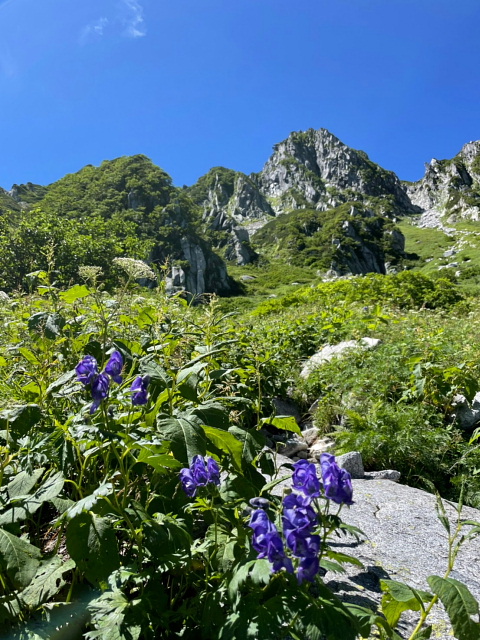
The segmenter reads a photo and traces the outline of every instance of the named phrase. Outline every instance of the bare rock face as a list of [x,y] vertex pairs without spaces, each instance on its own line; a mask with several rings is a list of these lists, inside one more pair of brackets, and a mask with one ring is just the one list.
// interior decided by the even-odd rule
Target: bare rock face
[[[341,515],[342,520],[361,529],[366,536],[360,543],[353,538],[341,538],[338,543],[338,551],[354,556],[363,563],[363,568],[345,564],[346,574],[327,573],[323,580],[343,601],[375,609],[380,606],[382,595],[380,579],[388,579],[403,582],[414,588],[429,591],[427,580],[430,575],[444,576],[447,567],[448,553],[447,534],[437,517],[434,496],[421,490],[402,485],[387,479],[368,479],[352,480],[354,505],[343,509]],[[480,599],[480,549],[478,538],[469,541],[462,547],[456,560],[454,570],[450,576],[466,585],[476,599]],[[440,640],[450,640],[453,636],[449,619],[442,606],[436,605],[428,619],[433,626],[431,637]],[[400,637],[408,639],[418,620],[418,613],[404,611],[400,620]],[[280,472],[285,474],[286,480],[272,489],[275,494],[282,496],[286,488],[291,487],[290,474],[287,467],[282,467]],[[480,510],[464,507],[461,515],[465,519],[480,521]],[[454,504],[446,504],[447,515],[454,530],[457,514]]]
[[326,129],[310,130],[303,132],[294,132],[286,140],[274,146],[274,153],[268,161],[259,176],[259,183],[264,194],[276,200],[273,205],[277,213],[284,212],[284,200],[289,194],[295,201],[295,195],[292,191],[301,193],[305,202],[305,206],[312,206],[324,210],[335,207],[345,202],[355,200],[364,201],[365,197],[390,197],[399,211],[410,212],[415,210],[395,174],[381,168],[370,160],[364,152],[354,150],[344,144]]
[[[248,176],[219,167],[213,169],[190,188],[190,194],[204,209],[203,222],[216,247],[225,249],[225,256],[240,265],[255,261],[258,256],[250,245],[250,240],[255,233],[276,216],[300,209],[312,209],[326,211],[348,202],[358,202],[375,208],[370,217],[381,216],[392,217],[416,211],[397,176],[373,163],[364,152],[351,149],[325,129],[311,130],[303,132],[294,132],[286,140],[274,146],[274,152],[260,173]],[[347,234],[361,250],[357,251],[345,250],[339,252],[339,273],[361,274],[370,272],[385,273],[385,256],[376,249],[383,244],[379,240],[373,250],[358,235],[355,225],[351,224]],[[391,238],[386,239],[394,254],[404,255],[404,238],[400,231],[390,231]],[[380,219],[375,233],[380,236],[383,232]]]
[[413,204],[421,208],[424,212],[420,221],[420,226],[429,227],[442,227],[445,218],[480,220],[480,141],[468,142],[452,160],[441,160],[433,159],[426,167],[426,172],[424,178],[418,182],[406,186],[406,192]]

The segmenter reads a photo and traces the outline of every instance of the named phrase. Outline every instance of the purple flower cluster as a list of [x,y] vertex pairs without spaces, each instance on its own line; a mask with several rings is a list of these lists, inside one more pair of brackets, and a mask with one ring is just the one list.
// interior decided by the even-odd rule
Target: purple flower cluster
[[[320,536],[315,533],[318,522],[317,515],[312,506],[312,501],[322,496],[339,504],[352,504],[352,487],[350,474],[338,466],[333,455],[324,453],[321,457],[322,484],[317,476],[316,465],[305,460],[300,460],[294,464],[294,472],[292,478],[293,488],[298,492],[287,495],[283,501],[282,524],[284,540],[287,548],[297,560],[296,574],[299,583],[306,581],[313,581],[319,570],[319,557],[321,545]],[[252,513],[249,525],[253,530],[252,546],[258,553],[258,558],[267,558],[272,564],[273,573],[285,568],[288,573],[294,573],[292,560],[287,556],[282,539],[276,527],[270,520],[264,508],[268,508],[268,500],[256,498],[249,502],[255,507],[259,507]]]
[[327,453],[322,453],[320,459],[325,496],[329,499],[338,504],[345,504],[349,505],[353,504],[352,495],[353,497],[353,489],[350,474],[345,470],[339,467],[335,460],[335,456]]
[[320,536],[314,534],[314,530],[318,523],[316,514],[310,504],[311,500],[310,496],[292,493],[286,496],[283,502],[283,514],[282,519],[284,536],[288,547],[294,556],[299,559],[297,578],[300,584],[305,580],[312,581],[319,570],[319,563],[318,556],[320,549]]
[[99,373],[97,361],[93,356],[87,355],[79,362],[75,369],[77,376],[77,380],[86,386],[90,386],[93,402],[90,411],[92,413],[97,410],[103,400],[108,397],[110,385],[110,377],[119,384],[122,382],[123,357],[119,351],[114,351],[106,365],[104,372]]
[[216,461],[210,457],[204,458],[200,454],[193,457],[192,462],[189,468],[185,468],[180,471],[180,480],[182,484],[182,488],[189,497],[195,497],[198,487],[203,487],[209,484],[220,485],[220,469]]
[[131,386],[130,390],[132,394],[132,404],[135,406],[143,405],[147,404],[148,399],[148,395],[147,391],[150,380],[150,376],[146,375],[144,376],[138,376],[134,381]]
[[267,558],[272,564],[272,568],[273,572],[278,572],[284,567],[289,574],[294,572],[292,560],[286,556],[282,539],[276,527],[270,520],[266,512],[262,509],[257,509],[252,513],[249,526],[253,530],[252,545],[258,554],[258,558]]

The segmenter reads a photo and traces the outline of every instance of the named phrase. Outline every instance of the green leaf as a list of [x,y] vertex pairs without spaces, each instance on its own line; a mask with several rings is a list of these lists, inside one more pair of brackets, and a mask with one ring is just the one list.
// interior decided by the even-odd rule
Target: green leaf
[[43,503],[56,497],[61,492],[64,482],[63,476],[61,472],[57,472],[48,478],[32,495],[22,496],[23,500],[16,496],[19,503],[14,505],[4,513],[0,515],[0,526],[15,523],[23,520],[35,513]]
[[340,563],[346,563],[361,567],[363,568],[363,563],[357,558],[344,553],[334,551],[328,548],[326,550],[326,554],[330,559],[335,560]]
[[426,579],[433,592],[439,597],[449,616],[455,637],[459,640],[480,640],[480,623],[472,620],[471,616],[479,614],[479,604],[464,584],[452,578],[442,578],[438,576],[431,576]]
[[25,347],[20,347],[18,350],[21,355],[30,363],[35,365],[39,365],[41,363],[32,351]]
[[30,544],[26,540],[17,537],[0,528],[0,571],[8,576],[14,588],[22,588],[28,585],[36,573],[40,563],[41,555],[41,550]]
[[39,312],[31,316],[28,321],[28,327],[30,331],[44,334],[48,339],[55,340],[60,335],[61,331],[65,324],[65,319],[60,314],[56,313]]
[[89,511],[103,496],[107,496],[111,494],[113,490],[112,484],[107,482],[102,484],[89,495],[75,503],[75,504],[67,509],[64,514],[68,519],[72,519],[82,513],[82,511]]
[[88,580],[94,585],[99,585],[106,582],[110,574],[120,566],[120,558],[114,529],[110,520],[98,516],[90,512],[83,512],[72,519],[69,523],[66,530],[66,542],[67,550],[79,569],[83,572]]
[[71,304],[77,300],[83,298],[87,297],[90,293],[89,289],[84,285],[75,285],[66,291],[60,293],[59,296],[64,302]]
[[21,599],[26,606],[32,609],[38,607],[43,603],[48,601],[52,598],[62,589],[66,582],[63,576],[67,571],[71,571],[75,566],[75,562],[71,559],[64,563],[58,556],[54,556],[53,558],[40,566],[36,574],[31,582],[21,594]]
[[13,499],[28,494],[38,481],[44,472],[44,468],[40,468],[28,473],[27,471],[23,471],[17,474],[8,484],[6,487],[9,499]]
[[40,407],[36,404],[28,404],[11,408],[0,412],[0,426],[7,430],[7,425],[12,435],[16,438],[21,437],[27,434],[33,426],[40,422],[43,416]]
[[[64,387],[67,387],[68,396],[75,385],[76,386],[76,370],[72,370],[65,373],[56,380],[50,384],[46,390],[46,397],[53,393],[63,391],[62,396],[65,395],[64,391]],[[73,380],[75,382],[72,384]]]
[[257,559],[250,574],[250,576],[254,584],[268,584],[272,576],[272,566],[270,562],[266,559]]
[[242,457],[247,464],[251,464],[261,451],[265,443],[265,438],[259,433],[245,430],[235,426],[231,426],[228,431],[230,433],[234,435],[242,444]]
[[243,443],[236,438],[233,434],[223,430],[208,426],[203,426],[203,430],[208,440],[214,444],[216,448],[230,455],[233,463],[237,470],[237,471],[241,472],[242,466],[242,461]]
[[229,418],[229,412],[221,403],[212,402],[197,405],[190,413],[199,417],[203,424],[220,429],[228,429],[230,421]]
[[287,431],[295,433],[301,436],[302,434],[301,430],[293,416],[279,416],[272,418],[263,418],[260,423],[263,425],[267,424],[272,425],[278,429]]
[[154,468],[157,472],[164,473],[169,469],[174,469],[176,470],[181,468],[182,464],[171,455],[164,453],[156,453],[149,448],[143,447],[138,455],[137,462],[144,463]]
[[391,627],[396,627],[400,618],[402,613],[408,610],[419,611],[423,606],[423,602],[428,602],[432,600],[433,595],[427,592],[416,590],[402,583],[395,581],[382,579],[380,582],[381,588],[384,593],[382,600],[382,610],[388,622]]
[[193,421],[183,417],[180,418],[170,417],[163,419],[159,419],[157,423],[159,432],[162,437],[171,442],[171,447],[175,457],[181,462],[185,464],[189,463],[195,455],[200,455],[204,456],[206,452],[206,444],[205,435],[202,427]]

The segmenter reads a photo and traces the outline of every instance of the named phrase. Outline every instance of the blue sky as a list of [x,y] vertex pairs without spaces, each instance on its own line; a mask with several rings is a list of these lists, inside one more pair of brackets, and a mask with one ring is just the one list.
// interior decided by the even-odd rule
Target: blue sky
[[213,166],[221,165],[248,173],[262,169],[274,144],[286,138],[291,131],[325,127],[351,147],[365,150],[372,159],[405,179],[419,180],[429,159],[451,157],[468,141],[480,138],[480,0],[243,0],[73,0],[0,0],[0,186],[29,181],[45,185],[85,166],[123,155],[143,153],[168,172],[176,185],[191,184]]

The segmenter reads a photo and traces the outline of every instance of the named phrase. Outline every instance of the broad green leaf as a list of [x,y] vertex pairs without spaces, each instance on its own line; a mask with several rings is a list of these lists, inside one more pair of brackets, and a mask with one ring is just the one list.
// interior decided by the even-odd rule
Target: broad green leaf
[[228,429],[230,421],[229,418],[229,411],[224,406],[219,403],[213,402],[209,402],[196,406],[190,413],[198,416],[204,424],[213,427],[220,429]]
[[83,512],[70,520],[66,530],[66,542],[67,550],[79,569],[83,572],[88,580],[95,585],[106,583],[109,575],[120,566],[120,559],[116,537],[111,521],[105,518],[100,517],[90,512]]
[[102,484],[89,495],[75,503],[74,505],[68,508],[64,515],[69,519],[76,517],[84,511],[89,511],[103,496],[107,496],[111,494],[113,490],[113,487],[111,483],[107,482]]
[[15,588],[23,588],[28,585],[36,573],[40,563],[41,555],[41,550],[30,544],[26,540],[17,537],[0,528],[0,572],[7,575],[7,576]]
[[[64,387],[68,387],[68,392],[70,393],[76,385],[76,373],[74,369],[65,373],[56,380],[50,384],[46,390],[46,396],[55,393],[53,392],[59,393],[60,391],[64,391]],[[63,392],[61,395],[65,395]]]
[[265,437],[256,431],[250,431],[242,429],[236,426],[231,426],[228,431],[236,437],[242,444],[242,457],[247,464],[251,464],[261,451],[265,444]]
[[171,455],[164,453],[158,454],[146,447],[141,449],[136,462],[144,463],[154,468],[157,472],[164,473],[169,469],[180,469],[183,465]]
[[43,603],[48,601],[58,593],[66,583],[63,575],[75,567],[75,562],[71,559],[64,563],[58,556],[54,556],[53,558],[40,566],[36,574],[31,582],[21,594],[21,599],[27,607],[33,609],[38,607]]
[[[202,426],[203,430],[208,439],[219,449],[230,455],[233,463],[237,470],[241,473],[242,465],[243,443],[236,438],[232,433],[223,430],[208,426]],[[207,451],[208,449],[208,443],[207,445]]]
[[26,470],[19,473],[8,483],[7,488],[8,497],[11,499],[28,494],[41,477],[44,471],[44,468],[40,468],[33,471],[30,475]]
[[18,503],[14,503],[12,507],[0,515],[0,526],[4,526],[10,524],[21,521],[34,514],[44,502],[48,501],[55,497],[61,492],[64,482],[63,476],[61,472],[57,472],[48,478],[33,494],[25,496],[17,497]]
[[357,558],[347,554],[339,552],[334,551],[328,548],[326,550],[326,555],[330,558],[340,563],[346,563],[361,567],[365,565]]
[[35,365],[39,365],[41,363],[32,351],[25,347],[20,347],[18,350],[21,355],[30,363]]
[[189,464],[195,455],[205,455],[206,451],[206,444],[205,435],[202,427],[195,422],[184,417],[177,418],[173,417],[159,419],[157,423],[159,433],[162,437],[171,442],[171,448],[174,455],[179,461],[185,464]]
[[16,438],[21,437],[27,434],[33,426],[40,422],[43,416],[40,407],[36,404],[29,404],[15,407],[0,412],[0,426],[7,430],[7,424],[12,435]]
[[71,304],[75,302],[76,300],[87,297],[90,293],[89,289],[84,285],[75,285],[66,291],[60,293],[59,296],[64,302]]
[[302,434],[301,430],[297,423],[296,419],[292,416],[278,416],[273,418],[265,418],[261,420],[261,425],[273,425],[275,428],[295,433],[301,436]]
[[480,640],[480,623],[472,620],[471,616],[477,616],[479,612],[479,605],[477,601],[464,584],[452,578],[442,578],[438,576],[431,576],[426,579],[433,592],[439,597],[449,616],[455,637],[459,640]]

